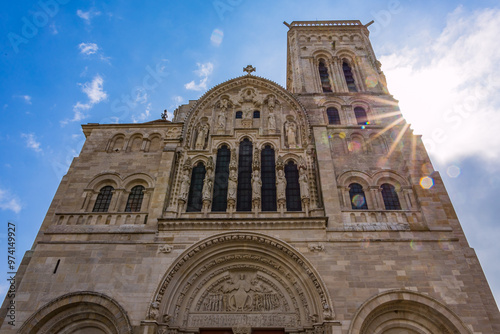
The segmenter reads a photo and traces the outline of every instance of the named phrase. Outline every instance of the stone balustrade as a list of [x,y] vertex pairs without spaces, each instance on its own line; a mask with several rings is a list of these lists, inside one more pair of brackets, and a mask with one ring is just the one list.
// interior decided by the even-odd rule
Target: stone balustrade
[[60,225],[121,225],[132,224],[136,225],[145,224],[147,220],[147,213],[129,212],[118,212],[111,213],[103,212],[95,213],[56,213],[56,224]]

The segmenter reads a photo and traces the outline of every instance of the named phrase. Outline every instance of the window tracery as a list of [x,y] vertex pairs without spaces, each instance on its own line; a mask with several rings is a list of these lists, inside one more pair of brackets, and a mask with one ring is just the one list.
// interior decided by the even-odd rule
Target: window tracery
[[108,212],[108,211],[111,201],[114,189],[112,186],[105,186],[100,189],[100,190],[95,203],[92,211],[95,212]]

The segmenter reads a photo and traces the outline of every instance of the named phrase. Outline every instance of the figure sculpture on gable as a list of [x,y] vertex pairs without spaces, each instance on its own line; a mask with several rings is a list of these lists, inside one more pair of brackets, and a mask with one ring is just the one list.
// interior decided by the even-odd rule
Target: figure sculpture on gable
[[271,130],[275,130],[276,128],[276,119],[274,113],[271,112],[269,115],[268,120],[268,129]]
[[285,127],[286,137],[287,135],[288,147],[290,148],[294,148],[297,146],[296,135],[297,126],[295,122],[291,121],[287,121]]
[[201,125],[199,130],[195,145],[195,149],[200,150],[204,149],[207,136],[208,135],[209,127],[207,124],[202,124],[204,125]]
[[279,169],[277,174],[276,183],[277,195],[277,199],[285,199],[286,197],[286,187],[287,183],[285,175],[283,169]]
[[217,125],[218,129],[222,129],[225,130],[226,126],[226,116],[224,110],[221,110],[218,114],[217,121]]

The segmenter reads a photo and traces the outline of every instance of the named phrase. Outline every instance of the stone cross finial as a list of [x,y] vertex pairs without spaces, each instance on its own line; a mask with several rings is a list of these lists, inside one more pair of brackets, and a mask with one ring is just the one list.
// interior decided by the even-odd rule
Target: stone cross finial
[[243,67],[243,71],[246,72],[247,72],[248,75],[252,74],[250,73],[256,71],[256,68],[251,65],[247,65],[244,69]]
[[167,120],[167,111],[166,108],[162,114],[161,113],[161,117],[163,120]]

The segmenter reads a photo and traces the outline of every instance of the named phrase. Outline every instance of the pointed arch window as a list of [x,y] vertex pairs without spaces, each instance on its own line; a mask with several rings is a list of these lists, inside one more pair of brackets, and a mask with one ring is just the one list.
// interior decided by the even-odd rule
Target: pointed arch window
[[252,158],[253,146],[251,141],[247,138],[246,138],[240,143],[239,150],[238,176],[237,197],[237,211],[251,211],[252,207],[252,190],[251,186],[252,170]]
[[286,188],[286,203],[287,211],[302,211],[301,204],[300,192],[299,177],[297,166],[292,160],[285,165],[285,175],[287,183]]
[[202,208],[202,196],[203,182],[206,174],[206,170],[204,164],[200,162],[193,168],[192,172],[190,188],[189,192],[187,208],[186,211],[189,212],[200,212]]
[[139,185],[132,188],[128,198],[125,210],[125,212],[140,212],[143,200],[145,188],[143,186]]
[[326,67],[323,59],[321,59],[320,58],[318,67],[320,78],[323,93],[324,92],[332,92],[331,84],[330,83],[328,71],[327,67]]
[[105,186],[100,189],[100,190],[95,203],[92,211],[95,212],[108,212],[109,207],[114,190],[115,189],[111,186]]
[[356,87],[355,82],[353,75],[352,70],[349,64],[345,61],[344,61],[342,65],[344,75],[348,89],[349,92],[356,92],[358,91]]
[[393,185],[386,183],[385,183],[381,185],[381,191],[386,211],[387,210],[401,210],[401,206],[399,200],[395,187]]
[[336,125],[340,125],[341,124],[340,120],[339,111],[334,107],[329,107],[331,108],[327,108],[327,112],[328,122],[330,124]]
[[364,108],[360,107],[355,107],[354,110],[355,115],[357,122],[358,125],[366,125],[370,123],[368,123],[367,114]]
[[357,183],[352,183],[349,187],[349,192],[351,203],[351,205],[352,209],[359,210],[367,210],[368,208],[367,206],[365,194],[361,185]]
[[225,145],[218,149],[217,156],[216,166],[215,171],[214,190],[212,204],[212,211],[217,212],[223,212],[227,210],[227,206],[228,179],[229,175],[230,151],[226,145]]
[[274,150],[270,145],[266,145],[261,152],[261,177],[262,181],[261,202],[262,211],[277,211],[276,192],[276,175],[275,158],[275,154]]

